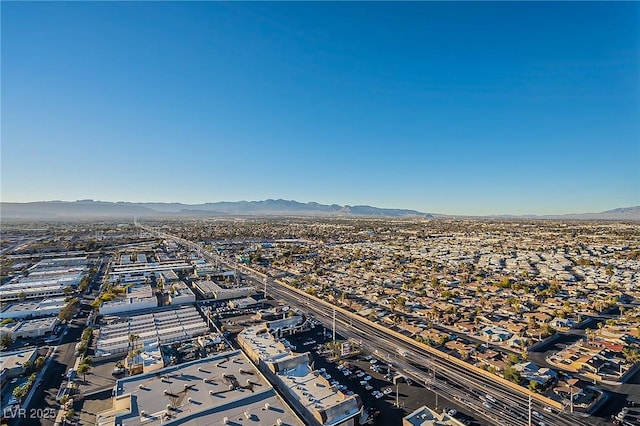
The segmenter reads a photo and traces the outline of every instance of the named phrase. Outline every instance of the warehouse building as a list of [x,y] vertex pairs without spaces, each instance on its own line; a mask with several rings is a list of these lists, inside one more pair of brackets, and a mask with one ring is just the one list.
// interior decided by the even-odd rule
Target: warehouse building
[[299,426],[305,425],[278,395],[270,384],[241,352],[237,350],[212,356],[176,366],[167,367],[150,373],[125,378],[117,381],[112,400],[112,408],[97,414],[96,425],[101,426],[130,425],[144,425],[153,426],[168,423],[175,425],[253,424],[260,425]]

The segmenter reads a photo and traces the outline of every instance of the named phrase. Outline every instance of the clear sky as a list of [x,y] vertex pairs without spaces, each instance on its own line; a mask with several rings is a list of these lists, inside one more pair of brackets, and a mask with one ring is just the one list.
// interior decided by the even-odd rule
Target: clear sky
[[72,200],[199,202],[279,198],[342,204],[363,204],[452,214],[547,213],[593,212],[640,204],[640,3],[550,2],[265,3],[173,2],[1,2],[2,104],[1,201]]

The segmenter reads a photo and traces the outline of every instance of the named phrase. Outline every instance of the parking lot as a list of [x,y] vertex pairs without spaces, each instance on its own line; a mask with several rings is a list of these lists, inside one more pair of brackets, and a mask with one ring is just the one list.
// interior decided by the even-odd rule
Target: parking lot
[[[432,408],[437,406],[441,411],[444,407],[454,408],[453,404],[441,398],[436,400],[435,394],[416,384],[401,377],[394,385],[393,379],[398,373],[384,361],[364,352],[339,359],[333,362],[328,359],[329,354],[322,351],[323,344],[332,340],[328,333],[324,335],[320,327],[307,332],[287,337],[288,341],[295,347],[297,352],[309,351],[312,355],[314,368],[318,370],[338,386],[343,386],[345,392],[352,392],[359,395],[365,407],[374,417],[371,424],[378,425],[402,425],[402,417],[425,405]],[[461,413],[456,413],[456,417],[460,420],[470,420]]]

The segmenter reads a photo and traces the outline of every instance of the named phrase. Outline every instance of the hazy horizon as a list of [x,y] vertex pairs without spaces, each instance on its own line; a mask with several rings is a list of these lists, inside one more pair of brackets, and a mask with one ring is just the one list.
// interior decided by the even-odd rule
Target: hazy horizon
[[[613,207],[600,211],[578,212],[580,211],[548,213],[543,214],[531,213],[515,214],[496,212],[483,214],[463,213],[458,213],[454,212],[444,213],[440,211],[411,209],[401,206],[386,206],[367,204],[349,204],[327,203],[319,203],[313,200],[306,201],[302,200],[292,200],[272,197],[264,200],[213,200],[200,202],[188,203],[177,201],[168,202],[148,201],[129,201],[119,200],[115,201],[109,200],[89,199],[67,200],[51,199],[53,200],[38,200],[13,203],[53,203],[57,202],[66,203],[83,202],[106,203],[112,203],[116,204],[120,203],[141,204],[177,204],[189,206],[222,203],[239,203],[243,202],[252,203],[257,203],[270,200],[277,201],[281,200],[290,201],[306,204],[314,203],[326,205],[333,205],[337,204],[343,207],[369,206],[381,209],[404,210],[416,210],[421,213],[432,214],[439,214],[455,216],[528,216],[541,216],[568,215],[595,214],[622,208],[640,208],[640,206],[621,206]],[[12,201],[4,201],[3,199],[2,203],[12,203]]]
[[84,199],[195,204],[225,200],[283,199],[325,204],[360,205],[458,215],[593,213],[640,204],[640,3],[470,2],[345,3],[93,2],[4,2],[2,9],[2,175],[0,200],[7,202]]

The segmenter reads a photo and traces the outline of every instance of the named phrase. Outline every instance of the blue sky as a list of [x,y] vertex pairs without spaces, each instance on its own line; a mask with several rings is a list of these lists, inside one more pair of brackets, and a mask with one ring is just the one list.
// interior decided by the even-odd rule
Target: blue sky
[[459,214],[590,212],[640,204],[640,3],[550,2],[269,3],[167,2],[2,2],[2,201],[74,200],[206,202],[279,198],[342,204],[363,204]]

